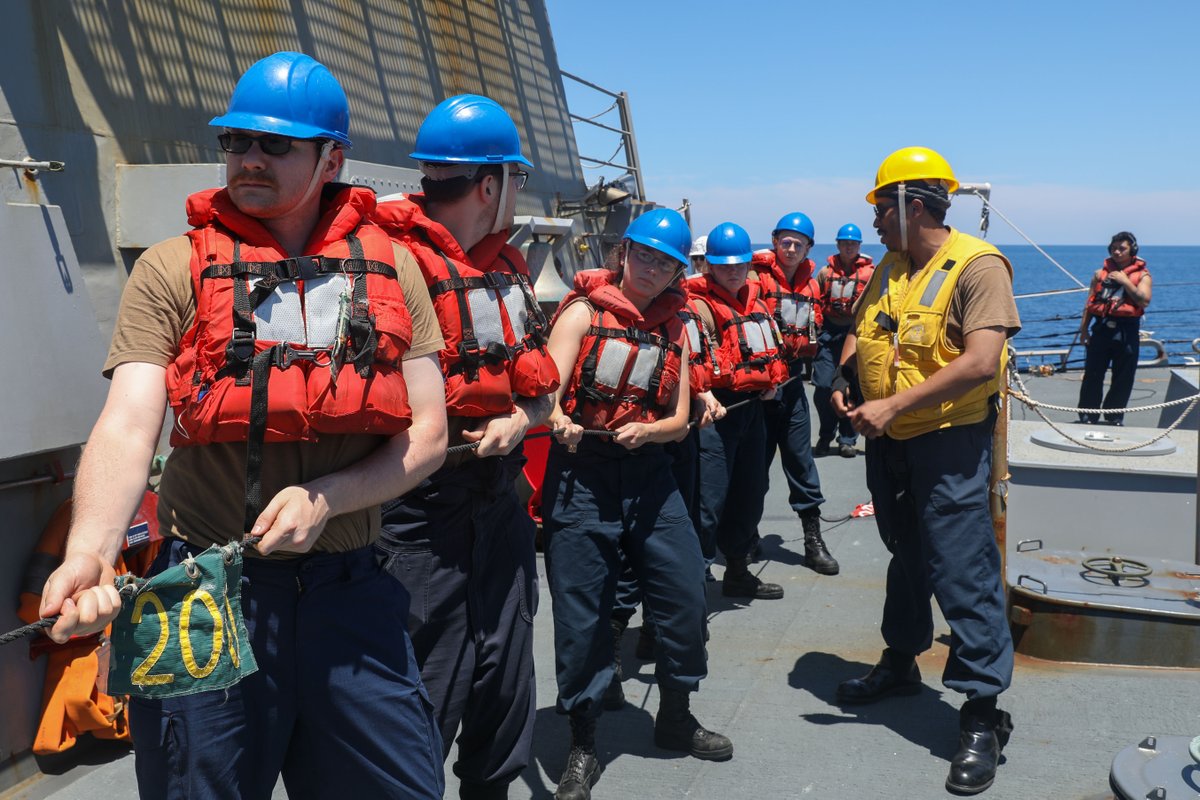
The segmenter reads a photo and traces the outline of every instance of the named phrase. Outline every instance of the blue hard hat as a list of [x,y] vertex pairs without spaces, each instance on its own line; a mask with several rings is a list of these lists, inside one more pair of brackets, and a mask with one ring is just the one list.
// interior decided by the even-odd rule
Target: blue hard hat
[[287,51],[276,53],[260,60],[247,69],[237,83],[225,114],[212,119],[209,124],[213,126],[277,134],[299,139],[331,139],[348,148],[352,145],[348,136],[349,108],[346,95],[339,83],[327,68],[307,55]]
[[706,259],[708,263],[713,264],[723,265],[752,262],[753,250],[749,235],[742,227],[730,222],[718,224],[708,235],[706,246]]
[[849,241],[862,242],[862,234],[859,227],[852,223],[847,223],[837,230],[836,241]]
[[794,212],[783,216],[779,221],[772,232],[773,236],[778,234],[782,231],[792,231],[800,233],[808,237],[810,243],[815,241],[814,226],[812,222],[808,216],[799,212]]
[[490,98],[479,95],[465,94],[449,98],[436,106],[426,117],[418,130],[414,152],[409,156],[418,161],[440,163],[484,164],[519,163],[532,167],[532,163],[522,155],[520,137],[515,124],[504,108]]
[[665,208],[656,208],[634,219],[628,226],[622,239],[627,239],[659,251],[678,261],[685,267],[688,263],[688,252],[691,246],[691,232],[684,218],[676,210]]

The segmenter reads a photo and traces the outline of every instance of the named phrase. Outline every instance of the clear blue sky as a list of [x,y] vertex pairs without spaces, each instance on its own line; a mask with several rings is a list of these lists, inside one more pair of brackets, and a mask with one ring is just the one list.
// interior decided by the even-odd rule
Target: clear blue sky
[[[953,2],[812,2],[632,0],[546,0],[561,68],[615,91],[628,91],[649,198],[668,206],[689,198],[697,235],[728,218],[748,228],[755,241],[764,241],[778,217],[794,209],[810,214],[817,226],[817,241],[828,242],[843,222],[857,222],[872,242],[870,210],[864,200],[880,161],[898,147],[920,144],[941,151],[962,181],[992,183],[994,205],[1040,244],[1106,243],[1116,230],[1131,229],[1144,244],[1200,244],[1200,64],[1194,52],[1200,32],[1200,0]],[[566,82],[572,111],[587,116],[604,109],[608,99]],[[960,196],[951,212],[950,223],[972,232],[977,225],[979,200]],[[607,159],[617,143],[611,133],[598,140],[577,127],[582,154]],[[995,215],[988,238],[999,244],[1024,241]],[[588,170],[589,181],[617,177],[617,169]]]

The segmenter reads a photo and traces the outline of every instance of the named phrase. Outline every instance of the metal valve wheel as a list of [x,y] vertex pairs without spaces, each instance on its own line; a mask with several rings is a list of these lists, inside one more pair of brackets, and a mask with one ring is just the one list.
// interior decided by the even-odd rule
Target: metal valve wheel
[[1143,562],[1119,556],[1088,558],[1081,563],[1089,571],[1098,573],[1116,580],[1148,577],[1153,571],[1149,565]]

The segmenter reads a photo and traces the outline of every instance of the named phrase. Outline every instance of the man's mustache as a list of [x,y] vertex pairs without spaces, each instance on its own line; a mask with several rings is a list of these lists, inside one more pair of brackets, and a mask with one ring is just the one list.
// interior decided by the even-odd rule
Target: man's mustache
[[272,175],[261,172],[239,172],[229,180],[228,185],[231,188],[236,187],[241,184],[247,182],[258,184],[265,184],[273,188],[277,185]]

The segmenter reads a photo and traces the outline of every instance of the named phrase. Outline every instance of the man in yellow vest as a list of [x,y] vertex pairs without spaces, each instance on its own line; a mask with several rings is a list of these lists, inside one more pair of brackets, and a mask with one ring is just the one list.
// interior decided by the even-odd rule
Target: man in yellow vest
[[893,694],[918,694],[922,681],[914,658],[932,645],[933,627],[930,597],[935,597],[953,635],[942,684],[968,697],[960,713],[960,743],[945,784],[952,793],[976,794],[992,785],[1002,749],[1013,727],[1009,715],[997,708],[997,696],[1010,685],[1014,651],[1006,617],[1000,555],[994,538],[988,498],[992,437],[1004,376],[1006,340],[1021,327],[1012,293],[1011,264],[994,246],[945,226],[945,215],[958,184],[946,159],[928,148],[912,147],[893,152],[881,165],[867,201],[875,206],[874,225],[888,251],[864,292],[841,356],[841,375],[832,398],[835,410],[867,438],[867,476],[881,536],[891,553],[881,631],[887,646],[878,664],[865,676],[845,681],[837,689],[842,703],[869,703]]

